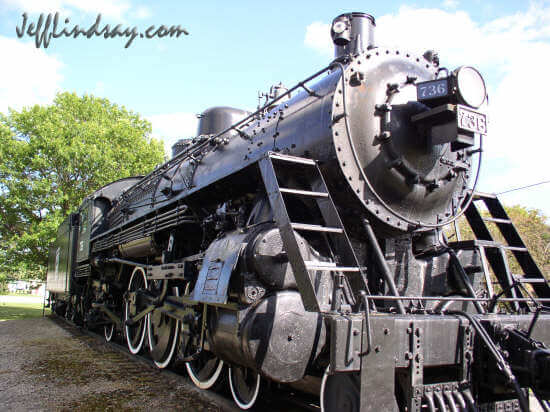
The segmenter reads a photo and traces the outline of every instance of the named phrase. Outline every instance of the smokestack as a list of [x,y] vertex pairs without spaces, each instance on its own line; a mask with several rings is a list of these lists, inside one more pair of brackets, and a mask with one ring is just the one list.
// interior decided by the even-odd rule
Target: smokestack
[[374,47],[374,40],[375,20],[373,16],[365,13],[354,12],[340,15],[333,20],[331,28],[331,35],[335,48],[335,58],[349,54],[358,54]]

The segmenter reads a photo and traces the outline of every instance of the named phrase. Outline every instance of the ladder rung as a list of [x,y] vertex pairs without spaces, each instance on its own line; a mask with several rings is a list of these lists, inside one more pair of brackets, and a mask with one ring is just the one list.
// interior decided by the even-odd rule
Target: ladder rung
[[524,278],[523,276],[517,275],[513,275],[514,280],[521,283],[527,283],[531,284],[540,283],[546,283],[549,281],[543,278]]
[[475,240],[477,241],[473,241],[455,242],[455,244],[463,243],[466,244],[472,243],[474,245],[488,249],[500,248],[502,249],[514,251],[526,252],[529,250],[525,247],[511,246],[501,244],[501,243],[493,241],[479,240]]
[[482,220],[499,224],[512,224],[512,222],[510,219],[492,218],[486,217],[482,217]]
[[269,155],[271,159],[279,160],[293,163],[297,163],[307,165],[316,166],[316,162],[314,160],[310,159],[292,156],[277,154],[273,154],[273,153]]
[[527,252],[529,250],[525,247],[510,246],[502,245],[501,247],[506,250],[517,251],[523,252]]
[[495,194],[479,192],[474,192],[473,196],[473,200],[493,199],[496,199],[497,197]]
[[279,188],[282,193],[294,194],[295,195],[306,196],[322,198],[328,198],[328,193],[326,192],[319,192],[302,190],[286,188]]
[[337,266],[331,262],[325,262],[305,261],[306,267],[309,270],[322,270],[336,272],[358,272],[361,270],[357,267],[343,267]]
[[327,227],[318,225],[305,224],[301,223],[291,223],[292,228],[297,230],[314,231],[321,232],[342,233],[344,232],[342,228],[331,227]]

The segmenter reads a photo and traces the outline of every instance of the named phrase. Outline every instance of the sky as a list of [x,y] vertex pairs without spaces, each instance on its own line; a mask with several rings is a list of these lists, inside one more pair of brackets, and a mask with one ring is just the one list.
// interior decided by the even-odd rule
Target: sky
[[[550,135],[546,122],[550,115],[546,102],[550,92],[550,0],[530,1],[517,0],[347,1],[215,1],[65,0],[0,0],[0,113],[36,104],[50,104],[58,91],[67,91],[104,97],[146,117],[152,123],[153,135],[163,139],[167,153],[176,139],[196,135],[197,114],[212,106],[231,106],[251,110],[257,107],[259,93],[280,81],[289,87],[330,63],[333,54],[329,33],[330,21],[339,14],[352,11],[368,12],[376,18],[376,43],[416,52],[435,49],[443,66],[453,69],[462,65],[471,65],[479,69],[485,78],[489,96],[489,133],[484,142],[483,164],[478,190],[497,193],[550,179]],[[100,31],[106,23],[143,32],[153,25],[152,33],[161,26],[181,26],[189,35],[149,39],[138,37],[125,49],[128,38],[52,38],[48,47],[36,48],[34,36],[19,37],[15,29],[23,24],[22,14],[27,12],[27,26],[41,14],[59,12],[59,28],[69,31],[76,25],[88,29],[101,13]],[[502,201],[540,210],[550,217],[550,183],[501,195]]]

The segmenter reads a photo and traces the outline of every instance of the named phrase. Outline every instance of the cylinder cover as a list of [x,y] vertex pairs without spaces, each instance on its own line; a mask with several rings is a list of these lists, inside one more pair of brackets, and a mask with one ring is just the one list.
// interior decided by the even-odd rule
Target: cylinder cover
[[[282,239],[278,228],[273,228],[259,234],[254,241],[252,245],[252,252],[249,260],[253,269],[258,276],[268,287],[280,290],[297,287],[292,268],[284,251]],[[307,242],[296,232],[296,236],[301,253],[305,260],[310,260],[310,253]]]
[[224,359],[258,370],[264,377],[281,382],[292,382],[301,379],[305,374],[306,368],[313,353],[317,354],[325,340],[325,330],[321,315],[314,312],[305,312],[300,295],[297,291],[281,291],[264,298],[257,304],[242,311],[217,310],[211,324],[211,333],[214,351]]

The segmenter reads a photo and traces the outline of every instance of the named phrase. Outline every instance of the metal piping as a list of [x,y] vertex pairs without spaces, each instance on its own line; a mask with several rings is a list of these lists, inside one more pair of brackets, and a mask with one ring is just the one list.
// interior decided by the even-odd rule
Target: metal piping
[[452,391],[452,395],[455,397],[458,402],[460,406],[462,411],[466,411],[467,409],[466,401],[465,400],[463,396],[458,389]]
[[[470,297],[459,297],[417,296],[403,296],[381,295],[367,295],[366,297],[373,300],[421,300],[432,301],[436,300],[448,302],[457,301],[468,302],[476,300],[481,302],[489,302],[493,300],[490,298],[484,298],[478,297],[474,298]],[[506,302],[530,302],[532,299],[524,298],[500,298],[499,301]],[[550,298],[537,298],[536,301],[539,302],[550,302]]]
[[[449,247],[448,252],[451,257],[452,261],[468,291],[468,292],[472,298],[477,298],[471,282],[463,268],[454,249],[450,248]],[[482,314],[486,312],[485,311],[477,300],[472,300],[473,304],[478,312],[478,313]]]
[[458,412],[457,406],[450,390],[448,391],[444,391],[444,395],[447,400],[447,402],[451,411],[452,412]]
[[362,220],[363,225],[368,237],[371,246],[374,251],[375,255],[379,268],[382,272],[385,279],[389,287],[392,294],[400,298],[396,301],[399,314],[405,314],[405,309],[391,273],[387,263],[384,257],[370,223],[366,218]]
[[434,402],[432,393],[430,392],[431,393],[426,393],[424,398],[426,399],[428,406],[428,408],[429,412],[435,412],[436,410],[436,408]]
[[447,408],[445,404],[445,402],[441,393],[442,392],[434,392],[435,399],[437,404],[440,411],[441,412],[447,412]]
[[119,258],[109,258],[105,260],[105,262],[110,263],[119,263],[124,264],[129,266],[146,267],[147,267],[147,265],[141,263],[123,259]]
[[529,404],[522,389],[521,388],[508,362],[504,358],[487,332],[478,319],[465,312],[460,311],[448,312],[452,314],[465,317],[474,328],[481,338],[482,341],[493,356],[501,371],[512,385],[518,397],[518,398],[522,412],[529,412]]

